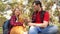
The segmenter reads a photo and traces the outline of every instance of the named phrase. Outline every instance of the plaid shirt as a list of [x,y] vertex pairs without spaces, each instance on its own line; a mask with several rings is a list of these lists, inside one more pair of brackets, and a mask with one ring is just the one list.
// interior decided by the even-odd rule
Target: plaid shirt
[[16,22],[17,19],[15,15],[13,15],[12,17],[11,15],[10,24],[13,26],[23,26],[23,23],[19,22]]

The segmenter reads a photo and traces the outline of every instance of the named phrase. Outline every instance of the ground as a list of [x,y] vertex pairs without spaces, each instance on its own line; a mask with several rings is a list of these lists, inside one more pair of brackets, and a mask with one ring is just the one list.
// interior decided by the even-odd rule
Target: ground
[[[59,28],[59,29],[57,34],[60,34],[60,24],[57,24]],[[0,34],[3,34],[2,27],[0,27]]]

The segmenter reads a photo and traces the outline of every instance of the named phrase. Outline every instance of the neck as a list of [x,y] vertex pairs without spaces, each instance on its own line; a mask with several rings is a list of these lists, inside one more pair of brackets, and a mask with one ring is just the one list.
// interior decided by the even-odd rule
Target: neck
[[15,16],[18,18],[18,15]]
[[41,11],[42,10],[41,6],[38,11]]

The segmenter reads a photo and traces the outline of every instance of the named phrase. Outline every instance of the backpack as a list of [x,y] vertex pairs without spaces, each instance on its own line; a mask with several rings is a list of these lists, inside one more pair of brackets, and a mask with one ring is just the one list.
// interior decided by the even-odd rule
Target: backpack
[[3,34],[8,34],[9,30],[10,20],[6,20],[8,21],[5,21],[2,27],[3,27]]
[[11,20],[8,20],[4,22],[3,26],[3,30],[8,29],[9,29],[10,21]]

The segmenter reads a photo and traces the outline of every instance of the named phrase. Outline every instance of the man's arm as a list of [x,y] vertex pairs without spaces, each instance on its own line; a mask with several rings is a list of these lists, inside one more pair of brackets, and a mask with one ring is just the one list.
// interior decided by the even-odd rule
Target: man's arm
[[27,25],[32,26],[36,26],[43,27],[47,27],[48,23],[47,21],[42,21],[45,23],[36,24],[38,23],[30,23]]

